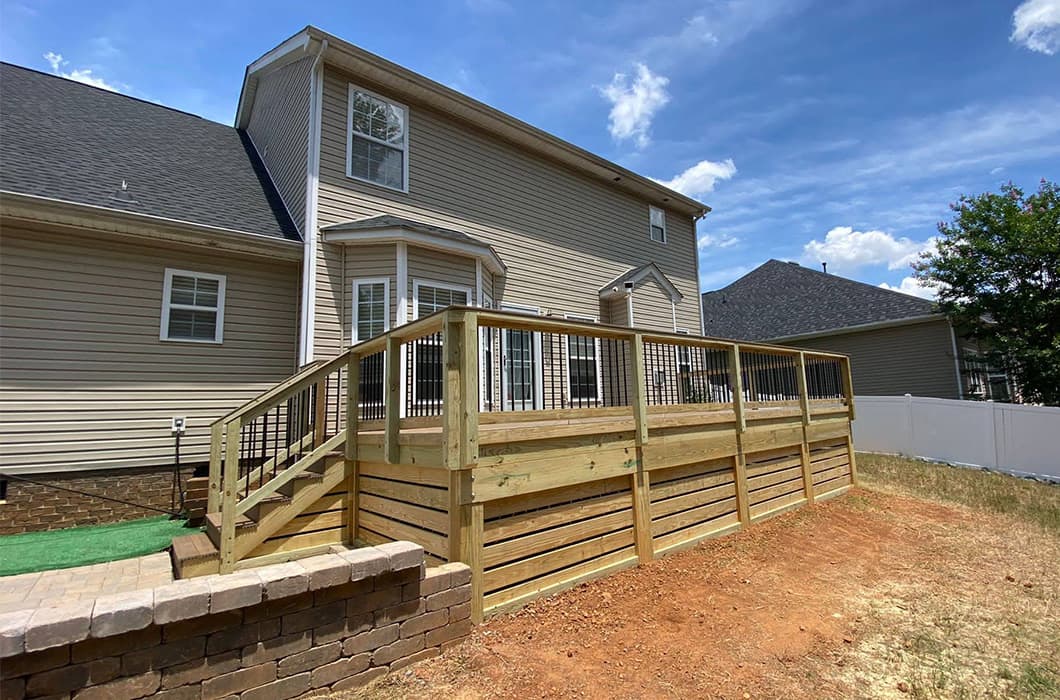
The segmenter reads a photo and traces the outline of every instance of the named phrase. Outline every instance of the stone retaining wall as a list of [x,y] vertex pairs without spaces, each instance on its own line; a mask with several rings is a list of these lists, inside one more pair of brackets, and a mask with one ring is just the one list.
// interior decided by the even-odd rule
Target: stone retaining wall
[[388,672],[436,655],[470,634],[470,568],[460,563],[425,570],[422,547],[406,542],[396,542],[233,573],[178,581],[166,586],[56,607],[0,614],[0,697],[4,700],[44,697],[120,700],[153,697],[174,700],[229,698],[281,700],[318,692],[358,687]]

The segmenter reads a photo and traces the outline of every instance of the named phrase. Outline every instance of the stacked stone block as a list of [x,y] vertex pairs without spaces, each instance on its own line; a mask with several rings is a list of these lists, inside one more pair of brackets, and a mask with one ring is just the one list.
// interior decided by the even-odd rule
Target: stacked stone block
[[461,563],[425,569],[421,546],[400,542],[336,553],[224,575],[179,581],[155,589],[101,597],[92,602],[0,614],[0,699],[57,698],[133,700],[148,697],[183,700],[230,698],[278,700],[361,686],[382,675],[436,655],[470,634],[470,569]]

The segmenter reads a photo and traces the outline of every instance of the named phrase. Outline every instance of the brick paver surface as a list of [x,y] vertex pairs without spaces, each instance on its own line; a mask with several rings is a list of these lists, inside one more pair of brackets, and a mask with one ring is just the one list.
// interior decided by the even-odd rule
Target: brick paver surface
[[155,587],[171,583],[173,579],[170,555],[166,552],[146,556],[80,567],[0,577],[0,613],[29,608],[46,607],[80,600],[96,598],[101,595]]

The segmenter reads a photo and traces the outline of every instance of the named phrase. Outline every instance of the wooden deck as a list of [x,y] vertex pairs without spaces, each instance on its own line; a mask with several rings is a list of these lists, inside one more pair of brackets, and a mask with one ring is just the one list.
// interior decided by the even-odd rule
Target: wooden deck
[[[429,562],[462,561],[471,565],[475,620],[598,576],[737,530],[796,507],[843,493],[857,478],[850,433],[853,409],[846,357],[756,345],[750,352],[766,358],[757,370],[740,366],[742,345],[686,336],[658,334],[468,309],[451,309],[374,339],[281,385],[271,394],[224,419],[214,432],[227,438],[215,443],[208,521],[220,571],[313,554],[336,544],[408,540],[424,546]],[[575,333],[622,339],[631,352],[626,367],[631,390],[620,405],[521,411],[481,410],[480,328],[484,325],[543,333]],[[400,358],[402,344],[441,331],[444,348],[444,397],[435,416],[401,417],[399,362],[386,363],[385,410],[374,413],[362,402],[364,358],[380,353]],[[727,357],[723,370],[686,368],[681,375],[684,388],[653,404],[650,392],[666,380],[642,355],[645,341],[698,348]],[[682,402],[695,372],[717,384],[723,374],[727,401]],[[806,376],[810,363],[832,363],[828,381]],[[289,435],[292,415],[314,416],[292,442]],[[283,425],[287,431],[278,450],[270,445],[268,427]],[[204,571],[201,539],[194,546],[196,574]],[[339,398],[331,420],[326,397]],[[247,467],[247,455],[260,452],[254,467]],[[293,403],[301,394],[317,400]],[[285,469],[268,468],[286,458]],[[256,421],[276,413],[271,424]]]

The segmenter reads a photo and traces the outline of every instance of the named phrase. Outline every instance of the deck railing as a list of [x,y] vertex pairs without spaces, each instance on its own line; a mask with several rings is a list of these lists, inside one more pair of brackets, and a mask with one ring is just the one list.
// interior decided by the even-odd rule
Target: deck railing
[[[346,511],[356,515],[356,472],[360,434],[382,437],[382,462],[399,464],[403,432],[418,426],[441,430],[441,465],[455,473],[449,485],[453,520],[473,518],[471,498],[461,492],[472,487],[458,473],[472,468],[478,460],[479,417],[508,413],[517,421],[626,415],[632,424],[638,447],[648,441],[648,413],[672,410],[731,408],[740,432],[746,429],[746,413],[757,408],[785,406],[800,412],[805,425],[812,420],[811,401],[844,402],[853,419],[852,391],[848,358],[835,354],[463,307],[451,307],[361,343],[330,360],[313,364],[212,425],[208,513],[220,513],[220,570],[230,571],[248,552],[236,545],[236,524],[328,456],[343,452],[351,486]],[[474,543],[452,541],[448,558],[459,561],[473,555]],[[349,541],[357,536],[357,516],[351,515],[347,527]]]

